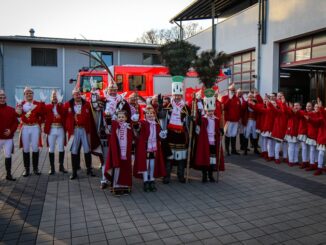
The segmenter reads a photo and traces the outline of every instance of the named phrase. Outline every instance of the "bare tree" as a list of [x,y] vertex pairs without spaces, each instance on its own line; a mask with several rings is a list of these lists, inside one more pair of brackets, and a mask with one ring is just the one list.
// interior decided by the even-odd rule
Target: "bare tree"
[[[153,44],[163,44],[169,41],[172,41],[180,39],[180,28],[176,26],[173,27],[169,29],[152,29],[143,33],[141,37],[136,39],[136,42],[148,43]],[[186,24],[182,26],[183,30],[183,38],[185,39],[190,37],[202,30],[202,26],[201,28],[197,23],[192,23],[190,24]]]

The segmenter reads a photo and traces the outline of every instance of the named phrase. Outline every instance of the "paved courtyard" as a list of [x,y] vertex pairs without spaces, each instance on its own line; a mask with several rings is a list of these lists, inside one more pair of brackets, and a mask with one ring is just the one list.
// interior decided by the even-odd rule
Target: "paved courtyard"
[[[227,157],[227,171],[221,175],[220,182],[201,184],[199,172],[191,171],[192,181],[188,184],[181,184],[175,181],[167,185],[159,184],[157,193],[143,193],[140,180],[135,180],[131,196],[113,197],[109,191],[99,189],[99,178],[88,178],[84,170],[80,171],[78,180],[70,181],[68,174],[47,175],[49,168],[48,157],[45,147],[40,154],[41,176],[20,177],[23,171],[22,154],[17,150],[13,158],[13,175],[18,178],[16,182],[6,182],[5,177],[5,168],[1,158],[0,177],[0,244],[147,244],[318,244],[326,244],[326,175],[315,177],[310,173],[300,170],[296,167],[290,168],[286,164],[277,165],[265,162],[252,155]],[[66,154],[66,167],[70,166],[70,157]],[[98,161],[94,160],[93,165],[98,166]]]

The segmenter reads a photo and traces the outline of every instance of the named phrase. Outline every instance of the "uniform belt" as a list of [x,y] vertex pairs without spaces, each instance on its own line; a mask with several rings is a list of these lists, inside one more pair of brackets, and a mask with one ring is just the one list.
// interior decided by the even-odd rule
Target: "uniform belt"
[[51,126],[52,127],[60,128],[63,127],[61,123],[52,123]]
[[75,124],[75,128],[86,128],[84,126],[76,125]]
[[23,123],[23,126],[34,126],[39,125],[37,123],[31,124],[33,123]]

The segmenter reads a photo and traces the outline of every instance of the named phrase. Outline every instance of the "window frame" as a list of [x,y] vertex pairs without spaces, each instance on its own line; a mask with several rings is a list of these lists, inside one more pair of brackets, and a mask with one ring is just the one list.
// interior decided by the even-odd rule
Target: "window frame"
[[[108,65],[106,66],[110,66],[114,64],[113,61],[114,61],[113,52],[114,51],[106,51],[96,50],[92,50],[90,51],[91,55],[89,58],[89,67],[92,68],[93,68],[99,65],[97,61],[91,57],[94,55],[91,53],[100,53],[100,58],[103,59],[103,54],[106,55],[111,55],[111,65],[106,64]],[[95,63],[96,61],[96,65],[92,66],[92,61],[93,59]]]
[[[34,67],[57,67],[58,65],[58,50],[55,48],[46,48],[32,47],[31,50],[31,66]],[[55,55],[51,58],[54,58],[54,62],[48,62],[51,60],[50,55]],[[40,53],[39,53],[40,57],[35,57],[37,52],[40,52],[41,50],[41,56]],[[41,59],[39,60],[37,60],[37,58]],[[53,52],[52,54],[50,53]]]

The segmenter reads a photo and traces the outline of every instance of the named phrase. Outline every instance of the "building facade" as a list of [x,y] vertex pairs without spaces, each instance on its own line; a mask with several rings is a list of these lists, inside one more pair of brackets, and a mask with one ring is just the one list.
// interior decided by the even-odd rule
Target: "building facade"
[[64,94],[64,100],[69,99],[74,85],[69,83],[69,80],[76,78],[78,71],[83,67],[93,67],[97,65],[96,61],[83,54],[82,51],[93,52],[102,57],[107,65],[122,65],[126,64],[139,65],[148,65],[157,64],[158,60],[158,53],[156,45],[134,43],[101,41],[37,37],[32,35],[30,36],[4,36],[0,37],[0,87],[5,89],[8,98],[7,99],[9,105],[15,105],[15,95],[21,100],[23,96],[23,90],[26,85],[30,86],[34,89],[36,99],[39,98],[39,92],[43,92],[48,98],[51,90],[56,89]]
[[[325,74],[326,70],[326,0],[264,0],[256,1],[240,0],[237,4],[243,4],[247,2],[248,6],[232,12],[237,7],[232,0],[215,0],[215,6],[219,6],[230,3],[229,8],[224,8],[225,12],[232,13],[224,18],[222,13],[214,27],[216,35],[212,35],[212,27],[186,40],[199,46],[203,50],[212,49],[212,38],[216,39],[214,48],[218,51],[223,51],[233,56],[230,65],[232,69],[232,79],[238,87],[247,90],[258,88],[262,94],[283,90],[292,100],[297,100],[302,102],[319,97],[325,102],[326,98]],[[195,16],[192,9],[193,5],[179,14],[175,20],[181,20],[188,12]],[[195,4],[201,4],[202,0],[196,0]],[[264,28],[264,33],[259,31],[258,27]],[[258,17],[264,15],[264,22]],[[260,9],[263,2],[265,9]]]

